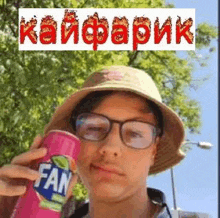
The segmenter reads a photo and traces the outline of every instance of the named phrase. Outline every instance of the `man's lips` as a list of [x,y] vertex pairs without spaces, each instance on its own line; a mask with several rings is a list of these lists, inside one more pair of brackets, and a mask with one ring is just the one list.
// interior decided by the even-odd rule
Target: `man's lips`
[[107,172],[113,173],[116,174],[121,175],[121,176],[125,174],[122,172],[123,171],[115,167],[111,166],[103,165],[91,164],[91,165],[93,168]]

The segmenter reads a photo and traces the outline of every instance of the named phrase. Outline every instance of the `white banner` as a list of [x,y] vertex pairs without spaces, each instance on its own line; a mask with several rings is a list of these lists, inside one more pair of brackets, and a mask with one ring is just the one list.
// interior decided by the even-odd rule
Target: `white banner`
[[19,50],[195,50],[195,9],[137,9],[133,8],[121,9],[110,8],[106,9],[94,9],[89,8],[85,9],[19,9]]

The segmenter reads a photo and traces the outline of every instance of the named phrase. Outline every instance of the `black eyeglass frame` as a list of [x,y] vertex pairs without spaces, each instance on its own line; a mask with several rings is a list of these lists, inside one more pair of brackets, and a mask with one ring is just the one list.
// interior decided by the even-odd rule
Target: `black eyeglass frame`
[[[104,115],[97,113],[90,112],[88,113],[82,113],[77,116],[75,120],[75,129],[77,134],[77,128],[76,123],[78,118],[84,114],[88,114],[88,115],[92,114],[100,116],[106,118],[110,124],[109,130],[108,131],[101,139],[97,140],[93,140],[87,139],[81,136],[78,137],[85,139],[83,140],[92,141],[96,141],[96,142],[104,140],[108,135],[111,131],[112,129],[113,123],[118,123],[119,125],[119,133],[121,140],[123,143],[125,145],[130,148],[136,149],[141,150],[139,149],[144,149],[148,148],[155,142],[156,138],[160,135],[161,131],[160,128],[159,128],[153,124],[149,122],[146,122],[133,119],[129,119],[124,121],[120,121],[112,119]],[[144,148],[138,148],[127,145],[124,141],[122,135],[122,127],[125,123],[133,121],[134,121],[142,123],[148,124],[154,127],[156,131],[156,133],[153,140],[152,141],[150,145]]]

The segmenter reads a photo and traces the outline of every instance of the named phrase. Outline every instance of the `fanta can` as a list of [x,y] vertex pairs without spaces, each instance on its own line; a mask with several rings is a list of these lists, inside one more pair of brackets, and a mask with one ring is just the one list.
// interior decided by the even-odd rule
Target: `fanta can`
[[67,190],[73,175],[76,171],[76,167],[77,157],[80,151],[80,140],[74,135],[68,132],[57,130],[53,130],[48,133],[44,139],[42,147],[46,147],[48,152],[44,157],[37,161],[35,165],[31,168],[36,169],[40,172],[41,176],[38,180],[29,182],[25,194],[19,198],[12,215],[12,218],[60,218],[61,214],[62,208],[66,201]]

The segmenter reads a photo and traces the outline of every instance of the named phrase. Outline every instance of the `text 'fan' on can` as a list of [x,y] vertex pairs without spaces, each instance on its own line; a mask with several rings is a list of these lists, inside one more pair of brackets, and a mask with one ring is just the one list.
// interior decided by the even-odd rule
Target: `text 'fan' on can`
[[48,133],[44,139],[42,147],[46,147],[48,151],[46,155],[36,163],[34,167],[41,173],[41,177],[37,180],[33,182],[31,180],[28,185],[26,193],[20,197],[16,205],[13,213],[12,218],[60,218],[62,208],[66,201],[66,197],[69,184],[74,173],[76,173],[76,164],[78,155],[80,151],[80,140],[74,135],[68,132],[57,130],[53,130]]

